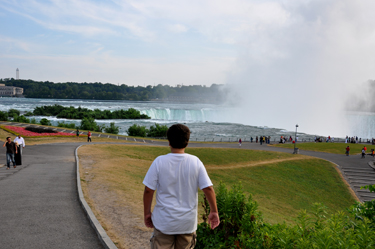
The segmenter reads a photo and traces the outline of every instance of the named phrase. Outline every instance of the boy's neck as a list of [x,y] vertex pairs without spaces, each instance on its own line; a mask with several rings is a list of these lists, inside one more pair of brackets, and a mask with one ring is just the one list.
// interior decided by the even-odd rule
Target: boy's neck
[[185,148],[179,149],[170,147],[171,151],[171,153],[173,153],[184,154],[185,152]]

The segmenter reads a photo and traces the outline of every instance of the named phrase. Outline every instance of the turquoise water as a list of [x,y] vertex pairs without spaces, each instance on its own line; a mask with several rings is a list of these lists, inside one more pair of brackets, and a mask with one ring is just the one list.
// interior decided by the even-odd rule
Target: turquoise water
[[[271,136],[272,140],[277,139],[281,136],[294,136],[294,131],[289,131],[283,127],[275,128],[263,126],[263,127],[231,122],[231,113],[235,112],[235,107],[206,104],[190,104],[154,102],[107,101],[79,100],[38,99],[20,98],[0,98],[0,110],[5,111],[12,108],[17,109],[23,112],[32,111],[36,106],[51,105],[58,104],[64,106],[82,107],[91,109],[112,110],[134,108],[145,114],[150,116],[151,120],[96,120],[101,124],[108,124],[114,121],[120,128],[120,134],[126,135],[126,130],[133,124],[143,125],[149,127],[155,123],[164,124],[169,126],[175,123],[185,123],[191,130],[191,140],[223,141],[234,140],[241,138],[246,141],[255,136]],[[60,121],[71,122],[79,124],[80,120],[59,119],[55,117],[46,117],[55,125]],[[362,124],[364,130],[370,130],[364,123],[375,125],[375,120],[374,115],[368,115],[364,117],[368,120]],[[307,134],[299,133],[299,139],[311,139],[315,137],[315,134]],[[362,136],[372,138],[372,133],[368,132]],[[365,116],[359,114],[354,117],[355,120]],[[35,117],[39,120],[44,117]]]

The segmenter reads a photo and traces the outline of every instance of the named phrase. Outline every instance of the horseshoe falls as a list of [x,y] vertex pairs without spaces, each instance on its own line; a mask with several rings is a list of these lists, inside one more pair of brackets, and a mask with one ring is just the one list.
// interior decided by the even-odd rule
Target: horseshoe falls
[[[263,110],[259,105],[259,110],[255,113],[250,110],[239,109],[233,106],[222,105],[187,103],[153,102],[115,101],[78,100],[46,99],[15,98],[0,98],[0,111],[7,111],[10,109],[17,109],[22,112],[33,111],[36,106],[51,105],[57,105],[68,106],[115,111],[113,110],[134,108],[151,117],[149,120],[96,120],[97,123],[107,125],[113,122],[120,127],[120,134],[127,135],[127,129],[134,124],[149,127],[155,123],[169,126],[175,123],[184,123],[191,129],[191,140],[204,141],[233,141],[240,138],[245,141],[249,141],[250,137],[263,136],[271,136],[272,141],[277,140],[281,136],[294,136],[295,128],[285,124],[281,118],[271,116],[266,110]],[[348,127],[345,134],[328,134],[322,133],[312,130],[306,130],[303,124],[299,124],[298,133],[299,138],[303,139],[310,140],[316,136],[333,136],[337,137],[354,136],[358,136],[364,138],[370,138],[375,137],[375,113],[343,113]],[[62,121],[70,123],[80,124],[80,120],[62,119],[54,117],[41,117],[35,117],[37,121],[43,118],[47,118],[55,125]]]

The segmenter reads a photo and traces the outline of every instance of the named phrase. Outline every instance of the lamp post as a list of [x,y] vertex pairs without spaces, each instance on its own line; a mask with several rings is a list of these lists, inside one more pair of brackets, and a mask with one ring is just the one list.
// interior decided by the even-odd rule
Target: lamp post
[[297,154],[296,150],[297,136],[297,132],[298,124],[296,124],[295,138],[294,149],[294,153],[292,154]]

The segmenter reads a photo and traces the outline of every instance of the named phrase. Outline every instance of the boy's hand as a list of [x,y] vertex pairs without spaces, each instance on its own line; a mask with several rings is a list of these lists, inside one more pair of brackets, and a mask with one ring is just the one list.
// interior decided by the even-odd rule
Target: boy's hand
[[208,222],[210,225],[211,229],[215,229],[220,223],[219,216],[217,212],[210,212],[209,216],[208,217]]
[[151,217],[151,213],[150,213],[144,216],[144,222],[146,226],[146,227],[150,228],[154,228],[153,223]]

